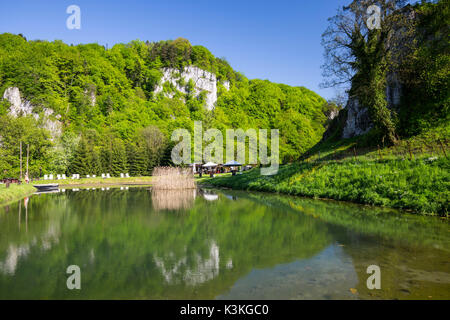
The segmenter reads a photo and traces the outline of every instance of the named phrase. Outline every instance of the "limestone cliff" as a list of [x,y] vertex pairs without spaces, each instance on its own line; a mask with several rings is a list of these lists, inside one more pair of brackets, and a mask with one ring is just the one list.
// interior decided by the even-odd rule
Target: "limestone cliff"
[[[366,106],[361,106],[357,98],[355,97],[350,97],[346,105],[347,115],[347,119],[342,132],[342,138],[349,138],[367,133],[373,126],[368,110]],[[390,74],[387,79],[386,96],[389,109],[394,110],[396,109],[400,102],[401,96],[401,84],[398,80],[396,74]]]
[[60,121],[58,121],[59,115],[55,116],[53,110],[47,108],[43,108],[43,112],[40,114],[35,112],[34,106],[27,99],[22,99],[19,88],[15,87],[8,87],[5,91],[2,98],[8,100],[10,104],[9,116],[10,115],[14,117],[27,116],[31,115],[38,121],[40,122],[41,126],[49,131],[53,138],[60,136],[62,131],[62,126]]
[[[367,133],[371,129],[373,125],[371,121],[367,106],[362,106],[355,97],[349,97],[349,99],[346,107],[347,111],[347,119],[342,134],[342,138],[349,138]],[[400,26],[394,29],[393,33],[386,44],[389,47],[396,48],[397,54],[392,57],[395,61],[395,65],[400,65],[402,60],[406,54],[410,47],[402,45],[405,43],[411,43],[414,39],[415,35],[404,32],[404,27]],[[397,111],[402,95],[402,84],[396,71],[397,70],[391,70],[387,76],[386,99],[388,108],[392,110]],[[409,5],[402,10],[401,14],[405,16],[411,23],[417,18],[416,11]]]
[[[155,88],[155,94],[163,92],[163,85],[168,82],[172,84],[177,90],[185,94],[187,93],[186,85],[191,79],[195,85],[195,96],[198,96],[202,92],[206,92],[206,99],[205,103],[208,110],[213,110],[217,99],[217,89],[219,81],[217,79],[216,75],[210,72],[201,69],[195,66],[188,66],[180,73],[178,69],[168,68],[163,69],[163,75],[158,86]],[[228,91],[230,87],[230,83],[227,80],[221,83]],[[172,97],[171,93],[166,96]]]

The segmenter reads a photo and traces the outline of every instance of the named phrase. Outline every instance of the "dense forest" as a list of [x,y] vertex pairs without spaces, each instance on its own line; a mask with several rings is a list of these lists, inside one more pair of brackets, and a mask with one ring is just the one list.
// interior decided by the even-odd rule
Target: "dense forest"
[[[294,87],[258,79],[250,80],[232,68],[224,58],[217,58],[205,47],[192,44],[186,39],[153,42],[133,41],[127,44],[117,44],[110,48],[95,44],[68,45],[60,41],[27,40],[23,35],[0,34],[0,95],[9,88],[18,87],[22,100],[32,106],[33,114],[13,117],[8,99],[0,100],[0,177],[19,176],[19,143],[30,146],[30,165],[32,177],[41,173],[118,174],[128,172],[132,175],[149,175],[156,165],[170,165],[170,152],[174,144],[170,139],[173,129],[185,128],[193,132],[194,121],[203,121],[203,131],[214,127],[222,131],[233,128],[280,129],[280,163],[288,163],[297,160],[320,141],[326,129],[333,129],[323,138],[341,139],[346,117],[346,108],[332,122],[329,116],[338,110],[336,103],[328,102],[315,93],[303,87]],[[450,73],[449,18],[449,0],[427,1],[411,6],[400,0],[382,0],[384,15],[382,28],[370,30],[366,24],[366,9],[371,0],[351,2],[328,21],[330,25],[323,35],[326,63],[323,70],[329,86],[347,81],[350,88],[347,94],[368,109],[373,128],[363,137],[367,144],[396,145],[399,141],[439,127],[444,135],[449,132]],[[217,80],[217,98],[212,111],[206,107],[207,92],[196,92],[196,84],[178,76],[176,84],[161,81],[166,70],[174,70],[180,75],[190,65],[214,74]],[[401,102],[394,108],[388,104],[387,90],[393,77],[401,87]],[[59,125],[58,133],[50,132],[45,124],[45,116]]]
[[[217,58],[203,46],[192,46],[188,40],[182,38],[154,43],[138,41],[116,45],[109,49],[97,44],[68,45],[60,41],[29,41],[22,35],[0,34],[0,93],[11,87],[18,87],[23,101],[28,101],[33,107],[33,114],[43,114],[49,109],[55,111],[48,117],[61,124],[61,132],[56,136],[46,129],[42,119],[32,115],[13,117],[9,113],[10,103],[4,98],[0,104],[0,177],[19,176],[19,142],[30,146],[30,171],[32,176],[39,176],[42,167],[42,173],[91,174],[109,173],[116,175],[125,172],[135,175],[149,175],[155,166],[170,164],[170,152],[173,144],[170,140],[172,131],[177,128],[185,128],[193,132],[193,121],[202,121],[204,130],[215,128],[222,130],[234,128],[280,129],[280,153],[282,163],[294,160],[321,139],[326,119],[323,110],[327,102],[315,93],[303,87],[292,87],[263,80],[249,80],[244,75],[233,70],[225,59]],[[193,82],[180,80],[178,84],[186,88],[185,93],[176,90],[166,82],[161,93],[156,94],[155,89],[160,84],[165,67],[182,71],[185,66],[195,66],[216,75],[218,85],[216,106],[211,112],[205,108],[205,94],[193,94]],[[229,83],[229,89],[220,84]]]

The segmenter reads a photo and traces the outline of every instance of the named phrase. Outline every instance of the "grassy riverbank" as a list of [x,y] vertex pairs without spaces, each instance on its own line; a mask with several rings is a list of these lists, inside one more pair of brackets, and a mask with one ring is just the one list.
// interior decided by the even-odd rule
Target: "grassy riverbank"
[[14,201],[20,200],[20,199],[25,197],[35,192],[36,190],[32,185],[28,185],[24,184],[23,185],[11,184],[9,188],[6,188],[4,184],[0,185],[0,205],[4,205]]
[[381,206],[411,210],[418,213],[448,216],[450,192],[450,161],[444,157],[440,157],[434,160],[422,159],[388,159],[380,160],[354,159],[350,158],[342,161],[307,161],[281,166],[277,175],[271,176],[261,176],[258,168],[236,176],[218,176],[212,179],[205,179],[200,183],[206,183],[214,186],[238,189],[281,193],[316,198],[325,198]]
[[46,184],[57,183],[60,187],[71,186],[110,186],[133,185],[152,185],[152,177],[146,176],[138,177],[123,178],[115,177],[104,179],[100,177],[92,178],[87,178],[72,180],[73,179],[57,180],[42,180],[33,182],[33,184]]

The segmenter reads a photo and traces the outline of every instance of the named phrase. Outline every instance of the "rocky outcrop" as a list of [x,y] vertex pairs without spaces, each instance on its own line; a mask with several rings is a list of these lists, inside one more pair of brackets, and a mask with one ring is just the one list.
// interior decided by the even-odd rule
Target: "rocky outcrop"
[[[342,138],[350,138],[362,135],[368,132],[373,126],[367,107],[361,105],[356,97],[350,97],[346,105],[347,115],[347,119],[342,134]],[[402,87],[395,73],[387,75],[386,99],[388,104],[388,108],[392,110],[396,110],[401,101],[401,89]]]
[[222,85],[227,89],[225,90],[230,90],[230,82],[228,81],[223,81]]
[[351,137],[362,135],[366,133],[371,129],[372,125],[369,114],[368,109],[360,106],[358,99],[355,97],[350,97],[346,107],[347,114],[347,118],[343,129],[342,136],[344,138],[353,138]]
[[332,118],[328,116],[328,123],[325,131],[322,138],[321,142],[325,141],[331,138],[335,139],[339,139],[342,137],[343,129],[346,123],[347,117],[347,109],[343,109],[339,111],[338,111],[336,116]]
[[[201,69],[195,66],[188,66],[180,73],[178,69],[169,68],[165,68],[160,83],[155,90],[155,94],[163,92],[163,85],[168,82],[172,84],[177,90],[184,94],[187,94],[187,84],[191,79],[195,85],[194,91],[195,89],[194,95],[197,96],[202,92],[206,92],[206,99],[205,103],[208,110],[213,110],[217,99],[217,91],[218,81],[216,75],[210,72]],[[221,83],[228,91],[230,87],[230,83],[227,80]],[[174,95],[168,93],[167,96],[171,97]]]
[[96,102],[96,89],[95,85],[91,85],[93,84],[86,86],[84,93],[87,98],[91,107],[95,106]]
[[402,91],[402,86],[400,82],[396,73],[390,73],[387,77],[387,81],[386,96],[389,108],[394,109],[400,104],[401,97]]
[[29,116],[33,116],[36,120],[40,122],[42,127],[48,130],[53,138],[60,137],[62,130],[62,124],[58,121],[53,118],[59,119],[59,115],[54,116],[53,110],[47,108],[43,108],[43,112],[40,114],[35,112],[34,107],[28,100],[22,99],[19,88],[15,87],[11,87],[6,89],[2,98],[8,100],[10,104],[9,116],[10,115],[14,117]]
[[[28,101],[24,100],[22,103],[22,101],[19,89],[16,87],[11,87],[6,89],[4,93],[3,98],[9,101],[10,105],[10,109],[9,114],[14,117],[33,115],[33,108],[32,104]],[[36,119],[36,114],[35,117]]]
[[[372,127],[372,123],[369,116],[367,106],[361,106],[355,97],[350,97],[346,107],[347,111],[347,119],[346,124],[343,130],[342,138],[349,138],[367,133]],[[409,32],[405,32],[404,20],[398,19],[398,25],[394,27],[394,31],[387,41],[386,46],[397,53],[391,56],[395,63],[395,65],[401,65],[403,59],[407,56],[406,54],[411,47],[403,45],[406,43],[413,43],[415,35]],[[397,111],[399,105],[401,100],[402,92],[402,85],[396,72],[393,70],[387,74],[386,100],[388,108]],[[411,5],[406,5],[399,13],[412,23],[416,19],[418,18],[416,11]]]

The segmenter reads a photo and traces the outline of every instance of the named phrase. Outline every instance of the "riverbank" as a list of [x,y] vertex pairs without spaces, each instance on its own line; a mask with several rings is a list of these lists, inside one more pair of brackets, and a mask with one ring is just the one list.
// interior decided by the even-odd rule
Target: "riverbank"
[[386,159],[382,160],[350,159],[339,161],[307,161],[281,166],[277,175],[271,176],[261,176],[259,168],[234,176],[217,176],[213,178],[202,179],[200,183],[220,187],[226,187],[234,189],[270,192],[316,198],[331,199],[371,205],[409,210],[418,213],[432,215],[448,216],[450,192],[450,161],[444,157],[437,158],[407,159]]
[[37,191],[32,185],[22,184],[23,185],[11,184],[9,188],[6,188],[4,184],[0,184],[0,206],[1,206],[5,205],[11,202],[17,201],[27,196],[32,194]]
[[115,177],[104,179],[100,177],[92,178],[75,179],[55,180],[42,180],[33,182],[33,184],[49,184],[54,183],[59,184],[60,187],[67,187],[88,186],[92,187],[107,186],[131,186],[135,185],[142,186],[148,186],[152,184],[152,177],[148,176],[143,176],[141,177],[137,177],[123,178]]

